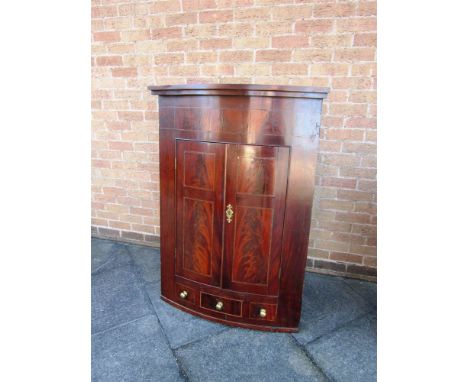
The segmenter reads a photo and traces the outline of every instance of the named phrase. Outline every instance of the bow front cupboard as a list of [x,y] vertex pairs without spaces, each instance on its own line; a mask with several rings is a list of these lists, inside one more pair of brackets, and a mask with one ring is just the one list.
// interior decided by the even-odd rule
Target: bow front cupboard
[[297,331],[301,309],[301,298],[307,253],[322,102],[328,89],[309,87],[217,84],[213,85],[191,85],[149,86],[151,93],[159,96],[161,260],[161,298],[182,310],[204,318],[223,323],[255,329],[291,332]]

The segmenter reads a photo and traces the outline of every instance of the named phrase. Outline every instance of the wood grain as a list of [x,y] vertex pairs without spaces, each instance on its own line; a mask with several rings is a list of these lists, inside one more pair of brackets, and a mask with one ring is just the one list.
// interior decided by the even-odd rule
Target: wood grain
[[[211,85],[183,85],[150,87],[151,92],[159,97],[161,200],[161,293],[164,300],[184,310],[208,319],[233,325],[264,330],[293,332],[297,330],[300,318],[302,290],[307,253],[322,102],[328,89],[308,87],[215,84]],[[231,223],[227,223],[225,214],[227,203],[233,206],[234,215]],[[225,302],[225,312],[220,312],[213,308],[218,300]],[[179,295],[183,287],[190,293],[184,300]],[[266,309],[267,316],[263,318],[259,316],[260,309]]]

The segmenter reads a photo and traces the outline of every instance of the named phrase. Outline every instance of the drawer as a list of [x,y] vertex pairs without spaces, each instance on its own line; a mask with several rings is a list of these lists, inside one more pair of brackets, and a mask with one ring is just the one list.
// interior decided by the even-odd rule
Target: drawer
[[277,304],[269,304],[258,302],[249,302],[249,317],[250,319],[270,321],[275,321],[277,313]]
[[206,309],[228,315],[240,317],[242,316],[242,301],[238,300],[221,297],[206,293],[202,292],[200,298],[200,307]]
[[175,295],[177,302],[182,303],[186,303],[195,305],[197,303],[198,299],[198,291],[188,286],[179,283],[175,283]]

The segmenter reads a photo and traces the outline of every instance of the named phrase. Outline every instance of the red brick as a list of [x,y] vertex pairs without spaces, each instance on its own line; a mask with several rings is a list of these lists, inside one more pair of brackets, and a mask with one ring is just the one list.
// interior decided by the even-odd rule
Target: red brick
[[312,66],[311,74],[317,76],[328,76],[347,75],[349,71],[349,64],[337,63],[313,63]]
[[322,186],[331,187],[345,188],[354,189],[356,186],[356,180],[354,179],[334,178],[331,178],[327,177],[322,179]]
[[337,20],[337,24],[336,27],[338,32],[367,32],[376,31],[377,22],[376,24],[376,18],[351,18],[347,19]]
[[263,20],[270,20],[270,7],[252,8],[239,8],[234,9],[234,20],[244,21],[248,20],[250,21]]
[[[358,202],[354,203],[354,212],[368,213],[369,214],[375,215],[377,212],[377,206],[375,203],[367,202]],[[364,180],[359,180],[360,183]]]
[[365,224],[370,223],[370,217],[368,214],[354,213],[347,212],[345,213],[338,212],[336,215],[336,220],[339,221],[354,223],[358,223]]
[[331,252],[329,256],[330,259],[332,260],[346,262],[358,264],[362,264],[363,258],[363,256],[349,253],[337,252]]
[[195,13],[181,13],[179,14],[170,14],[166,15],[166,26],[170,27],[176,25],[181,25],[192,24],[197,22],[197,14]]
[[[218,35],[222,37],[236,38],[246,36],[252,36],[254,29],[252,23],[223,23],[218,26]],[[258,24],[255,24],[256,31],[257,35],[261,35],[258,31]]]
[[117,7],[113,6],[96,6],[91,8],[91,17],[94,18],[114,17],[118,15]]
[[164,13],[178,12],[182,11],[180,2],[178,1],[173,0],[169,0],[163,1],[159,0],[151,3],[149,8],[149,12],[153,14]]
[[183,63],[184,61],[184,54],[182,53],[164,53],[162,54],[158,54],[154,56],[154,62],[156,65],[171,64],[176,64]]
[[344,34],[338,34],[312,35],[310,45],[311,47],[320,48],[328,48],[349,47],[352,45],[353,37],[350,33],[346,33]]
[[288,34],[292,32],[293,26],[294,24],[289,21],[280,21],[274,20],[276,21],[260,21],[255,23],[255,32],[256,36],[260,36],[264,37],[271,36]]
[[354,40],[353,45],[356,46],[371,47],[375,47],[377,44],[377,34],[375,33],[365,33],[363,34],[358,34],[354,35]]
[[292,21],[300,20],[306,18],[310,18],[312,15],[312,7],[308,6],[288,6],[284,7],[271,7],[272,15],[272,20],[288,20]]
[[362,130],[340,129],[327,129],[326,132],[326,138],[332,140],[341,140],[362,141],[364,137],[364,133]]
[[336,17],[340,17],[353,16],[356,12],[356,3],[324,3],[322,4],[317,4],[314,6],[314,10],[313,14],[315,18],[332,17],[332,18]]
[[376,146],[375,144],[365,143],[347,142],[343,142],[342,152],[347,153],[358,153],[367,155],[368,154],[375,154],[376,152]]
[[309,37],[307,36],[277,36],[272,38],[272,48],[288,49],[302,47],[307,47],[309,44]]
[[373,89],[373,82],[372,78],[366,77],[338,77],[334,78],[333,77],[332,86],[335,89]]
[[373,61],[375,57],[375,49],[371,48],[347,48],[343,49],[336,49],[334,57],[334,61],[338,62],[343,61],[356,62],[369,61]]
[[374,180],[359,180],[358,186],[357,189],[359,190],[372,192],[376,192],[377,190],[377,182]]
[[282,63],[278,64],[273,64],[272,67],[272,74],[275,75],[307,75],[308,71],[308,65],[306,64],[290,63]]
[[202,23],[226,23],[233,20],[233,11],[231,10],[227,10],[223,11],[212,11],[200,12],[199,15],[199,22]]
[[351,118],[348,118],[345,122],[345,127],[354,128],[375,128],[377,127],[375,118],[355,117]]
[[347,154],[321,154],[320,157],[320,161],[323,163],[330,165],[342,166],[355,167],[360,164],[360,158],[353,155]]
[[307,20],[297,21],[295,25],[295,31],[298,33],[310,33],[331,32],[333,29],[333,20],[329,19],[316,19],[314,20]]
[[114,41],[120,41],[120,33],[118,32],[97,32],[93,34],[94,40],[95,41],[111,42]]
[[351,102],[358,103],[362,103],[375,104],[377,101],[377,92],[373,90],[371,91],[354,91],[350,94],[349,101]]
[[350,252],[352,253],[371,256],[376,256],[376,247],[372,246],[368,246],[360,245],[352,243],[350,247]]
[[130,208],[130,213],[133,214],[147,216],[153,216],[154,214],[154,210],[147,208],[141,208],[134,207]]
[[125,150],[133,150],[133,144],[130,142],[111,141],[109,143],[109,149],[114,150],[124,151]]
[[120,130],[118,131],[125,130],[129,130],[131,127],[129,123],[130,122],[116,121],[108,121],[106,124],[107,128],[111,130]]
[[223,64],[219,64],[221,65],[203,65],[201,69],[201,74],[207,76],[218,76],[233,75],[234,73],[234,67],[231,65]]
[[370,2],[364,2],[360,1],[358,5],[357,14],[359,16],[376,16],[377,12],[377,2],[374,1]]
[[155,28],[151,29],[151,38],[154,39],[176,38],[180,38],[183,34],[182,27],[174,26],[175,27],[159,28]]
[[127,121],[142,121],[144,116],[143,112],[141,111],[121,111],[123,112],[118,112],[118,116],[120,120]]
[[295,50],[293,53],[293,61],[300,61],[314,64],[318,62],[327,62],[332,60],[333,50],[317,49],[302,49],[300,50]]
[[342,189],[338,190],[338,198],[342,200],[361,201],[375,201],[375,193],[366,192],[362,191],[346,190],[340,190]]
[[330,105],[329,115],[335,115],[358,116],[365,116],[367,113],[367,104],[360,104],[340,103],[336,103]]
[[182,0],[182,5],[183,11],[188,11],[203,10],[211,8],[216,8],[216,1],[214,0]]
[[219,61],[228,63],[233,62],[252,62],[253,60],[253,52],[243,50],[240,50],[236,51],[225,51],[220,53]]
[[364,257],[364,261],[363,264],[367,266],[373,267],[377,267],[377,258],[375,257]]
[[137,70],[136,68],[128,67],[123,67],[125,68],[120,68],[112,69],[112,73],[113,77],[136,77],[137,75]]
[[340,176],[349,177],[353,177],[370,179],[374,179],[376,176],[376,169],[363,168],[343,167],[344,168],[340,168]]
[[341,143],[342,142],[336,141],[326,141],[324,140],[320,142],[320,152],[324,153],[327,152],[333,153],[338,152],[340,151]]
[[104,56],[102,57],[97,57],[96,60],[96,64],[99,66],[119,66],[123,65],[122,58],[121,56]]
[[320,202],[320,208],[325,209],[335,210],[348,211],[352,211],[354,206],[354,202],[339,200],[321,199]]
[[291,58],[291,51],[287,50],[258,50],[256,53],[256,62],[268,62],[289,61]]
[[168,52],[175,51],[180,51],[185,52],[189,50],[197,50],[198,48],[198,41],[195,39],[180,39],[178,40],[170,40],[167,44],[167,50]]
[[209,63],[216,63],[217,61],[217,52],[213,51],[208,51],[210,52],[187,52],[186,55],[186,63],[200,63],[204,64]]
[[92,162],[92,167],[101,168],[110,168],[110,161],[105,160],[101,160],[93,159]]
[[212,39],[208,39],[200,41],[200,48],[203,49],[212,49],[227,48],[231,48],[232,46],[232,40],[227,38],[214,38]]

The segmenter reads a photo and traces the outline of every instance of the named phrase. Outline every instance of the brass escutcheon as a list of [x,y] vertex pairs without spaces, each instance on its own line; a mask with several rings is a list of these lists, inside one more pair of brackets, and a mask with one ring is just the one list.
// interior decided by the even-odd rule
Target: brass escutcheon
[[229,203],[227,206],[226,212],[227,222],[230,223],[232,222],[232,218],[234,214],[232,207],[231,203],[230,205]]

